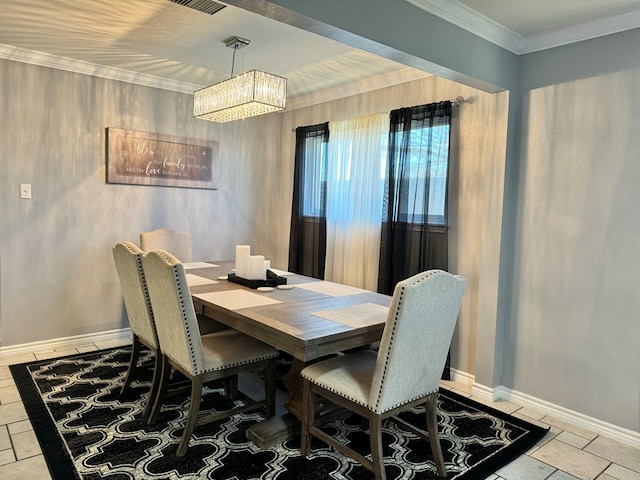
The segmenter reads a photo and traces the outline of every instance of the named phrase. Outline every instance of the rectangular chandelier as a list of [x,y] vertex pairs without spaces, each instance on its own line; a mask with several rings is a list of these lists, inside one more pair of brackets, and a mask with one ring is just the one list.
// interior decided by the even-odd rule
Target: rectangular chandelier
[[253,70],[194,92],[194,117],[217,122],[228,122],[284,109],[286,101],[286,79],[275,75],[256,70]]

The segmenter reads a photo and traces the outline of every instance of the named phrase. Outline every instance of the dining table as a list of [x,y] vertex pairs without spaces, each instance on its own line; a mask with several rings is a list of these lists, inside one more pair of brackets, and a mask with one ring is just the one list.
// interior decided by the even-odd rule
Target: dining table
[[363,289],[276,269],[270,271],[278,277],[279,286],[255,288],[228,279],[234,276],[234,261],[186,262],[184,268],[196,313],[256,338],[291,356],[291,370],[286,374],[283,381],[289,395],[284,407],[288,413],[258,423],[247,431],[247,437],[260,447],[267,448],[292,436],[299,428],[302,415],[302,378],[299,373],[305,366],[326,357],[370,345],[380,340],[392,297]]

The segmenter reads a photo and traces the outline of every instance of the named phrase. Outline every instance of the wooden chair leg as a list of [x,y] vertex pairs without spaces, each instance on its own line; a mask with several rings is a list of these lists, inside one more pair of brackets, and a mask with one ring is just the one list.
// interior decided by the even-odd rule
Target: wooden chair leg
[[161,353],[156,350],[154,353],[154,368],[151,388],[148,395],[147,403],[142,415],[142,418],[147,421],[149,420],[150,414],[155,403],[157,395],[159,388],[159,384],[161,380],[162,361],[162,357]]
[[228,377],[224,380],[226,396],[233,400],[237,399],[238,395],[238,375],[232,375],[234,376]]
[[437,408],[437,403],[438,393],[433,393],[428,398],[426,404],[426,420],[429,439],[438,474],[442,477],[446,477],[447,474],[442,452],[441,446],[438,435]]
[[309,455],[312,439],[310,430],[315,421],[315,403],[311,389],[311,383],[308,379],[303,379],[303,411],[301,429],[301,454],[305,456]]
[[190,405],[184,430],[183,435],[177,450],[176,457],[182,457],[186,453],[190,439],[198,419],[198,415],[202,396],[203,378],[202,374],[192,378],[191,398]]
[[265,392],[265,409],[267,418],[273,417],[275,415],[276,381],[275,377],[276,373],[276,358],[270,359],[267,367],[264,372]]
[[123,384],[120,391],[120,395],[123,395],[130,385],[133,376],[133,372],[136,368],[141,348],[141,342],[135,334],[133,336],[131,353],[129,367]]
[[369,419],[370,429],[370,438],[373,472],[376,480],[386,480],[386,475],[384,467],[382,437],[382,417],[378,415],[372,414]]
[[161,363],[161,375],[156,396],[152,410],[147,421],[148,424],[154,424],[162,407],[162,403],[167,392],[168,387],[171,374],[172,368],[167,358],[162,354]]

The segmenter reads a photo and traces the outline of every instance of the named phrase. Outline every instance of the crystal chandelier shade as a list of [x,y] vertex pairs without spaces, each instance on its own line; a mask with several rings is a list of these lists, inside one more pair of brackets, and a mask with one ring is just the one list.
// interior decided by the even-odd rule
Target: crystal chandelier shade
[[194,117],[217,122],[227,122],[285,109],[287,79],[257,70],[253,70],[227,80],[199,90],[194,93]]

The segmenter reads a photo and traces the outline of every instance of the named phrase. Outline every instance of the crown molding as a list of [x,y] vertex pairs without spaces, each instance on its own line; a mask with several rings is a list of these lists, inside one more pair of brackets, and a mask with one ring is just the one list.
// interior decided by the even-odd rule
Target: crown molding
[[183,93],[193,94],[195,90],[203,87],[199,85],[177,81],[155,76],[97,64],[65,57],[58,56],[42,52],[28,50],[0,43],[0,58],[40,66],[46,67],[108,79]]
[[526,37],[523,54],[530,53],[576,42],[629,30],[640,27],[640,8],[620,14],[613,15],[601,18],[597,20],[582,23],[560,29],[544,32]]
[[[187,83],[102,65],[20,48],[8,45],[0,44],[0,58],[40,66],[130,83],[182,93],[191,94],[195,91],[202,88],[202,85]],[[406,67],[386,74],[325,90],[287,101],[286,111],[288,111],[371,91],[431,76],[427,73]]]
[[520,54],[524,47],[525,39],[521,36],[489,18],[479,13],[456,0],[405,0],[408,2],[469,32],[516,54]]
[[408,2],[465,30],[518,55],[529,53],[628,30],[640,27],[640,8],[559,29],[552,30],[529,36],[523,37],[498,23],[482,15],[456,0],[405,0]]

